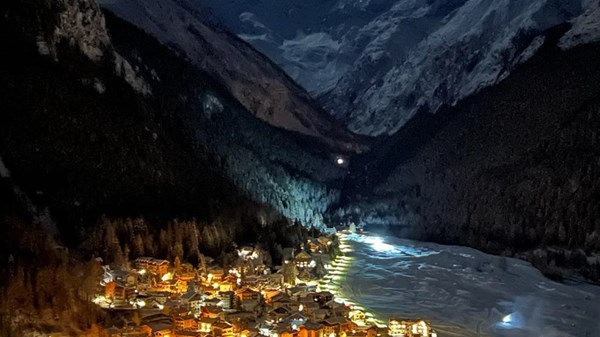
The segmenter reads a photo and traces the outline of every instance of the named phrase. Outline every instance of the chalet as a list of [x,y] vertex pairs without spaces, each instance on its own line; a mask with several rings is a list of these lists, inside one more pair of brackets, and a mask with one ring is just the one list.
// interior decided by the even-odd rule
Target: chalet
[[[377,330],[379,329],[375,326],[368,326],[362,325],[364,326],[355,326],[351,331],[347,333],[347,336],[362,337],[375,337],[383,335]],[[385,336],[388,333],[384,333]]]
[[157,291],[163,291],[173,293],[182,293],[186,291],[187,291],[187,282],[186,282],[181,279],[171,279],[169,280],[163,281],[159,283],[154,287],[151,288],[152,290]]
[[135,260],[135,265],[136,269],[140,270],[144,270],[151,273],[159,275],[161,277],[166,274],[167,274],[169,265],[169,261],[165,260],[157,259],[149,257],[142,257]]
[[323,332],[325,336],[330,336],[332,333],[334,336],[338,336],[344,333],[346,333],[354,328],[354,324],[350,321],[342,317],[333,316],[328,318],[321,322],[323,325]]
[[225,273],[224,269],[220,267],[213,267],[208,270],[208,273],[207,278],[209,283],[211,283],[217,281],[217,282],[221,281]]
[[180,272],[176,274],[175,278],[180,279],[186,283],[188,283],[196,279],[196,273],[191,271],[183,271],[185,272]]
[[283,324],[279,324],[273,328],[273,332],[272,336],[283,337],[298,337],[298,332]]
[[201,332],[208,333],[212,333],[212,327],[214,323],[218,321],[218,318],[213,318],[203,317],[198,320],[198,324],[197,329]]
[[300,311],[309,316],[311,316],[315,311],[320,309],[320,307],[318,303],[313,301],[314,302],[311,302],[301,303],[302,307]]
[[284,278],[282,274],[264,274],[259,276],[259,281],[260,289],[281,289],[283,286],[284,282]]
[[323,325],[312,321],[308,321],[298,328],[298,337],[324,337],[323,332]]
[[[150,323],[147,325],[151,328],[153,337],[158,337],[173,336],[172,324],[170,324],[158,322],[161,317],[162,316],[158,316],[152,315],[152,321],[156,321],[156,323]],[[169,316],[163,316],[165,320],[165,321],[169,320]]]
[[431,329],[430,322],[423,320],[417,320],[413,321],[409,320],[402,320],[394,318],[390,318],[388,322],[388,334],[393,337],[437,337],[437,333]]
[[199,293],[194,291],[188,291],[180,296],[180,301],[181,299],[182,304],[187,305],[188,308],[193,311],[199,311],[201,307],[203,302],[203,298],[202,294]]
[[348,318],[353,321],[356,322],[364,323],[366,318],[366,315],[364,311],[356,309],[351,309],[348,314]]
[[216,306],[203,306],[201,312],[201,317],[218,318],[223,319],[224,317],[224,313],[223,308]]
[[305,316],[298,312],[295,312],[290,315],[283,320],[282,323],[288,325],[293,330],[297,330],[299,326],[303,325],[307,320]]
[[202,332],[190,330],[176,330],[174,334],[174,337],[203,337],[204,335]]
[[237,291],[236,294],[239,300],[242,310],[250,311],[255,309],[261,302],[261,295],[259,292],[252,290],[248,288],[244,288]]
[[307,243],[308,250],[312,253],[317,253],[322,252],[322,246],[314,239],[310,240],[308,240]]
[[294,264],[295,262],[297,268],[300,269],[309,268],[313,268],[315,265],[314,261],[311,256],[310,254],[303,250],[302,251],[295,255],[294,258]]
[[171,294],[172,293],[168,292],[158,291],[160,292],[150,292],[146,293],[148,301],[156,301],[156,302],[164,305],[171,295]]
[[194,315],[186,315],[184,316],[179,316],[175,317],[174,322],[174,324],[176,328],[176,330],[197,330],[197,326]]
[[259,276],[255,275],[246,275],[242,280],[241,284],[242,286],[255,288],[258,287],[259,283]]
[[208,307],[214,307],[218,306],[221,300],[219,298],[215,297],[211,297],[204,300],[204,305]]
[[234,333],[233,325],[227,322],[223,321],[218,321],[214,323],[213,323],[212,327],[213,337],[233,337]]
[[321,291],[323,292],[316,293],[314,296],[317,301],[321,303],[327,303],[333,301],[334,297],[334,296],[331,292],[327,291]]
[[234,324],[234,330],[239,333],[240,328],[246,328],[245,323],[252,322],[256,322],[258,312],[254,311],[237,311],[225,313],[224,320],[233,324]]
[[285,290],[288,295],[293,298],[297,298],[304,295],[307,295],[307,291],[306,286],[293,286],[295,287],[290,287]]
[[253,290],[245,287],[246,288],[242,288],[237,291],[236,290],[236,294],[241,301],[248,301],[252,300],[255,301],[259,301],[261,296],[260,292],[256,291]]
[[138,277],[137,273],[127,271],[120,269],[114,270],[105,270],[105,273],[103,277],[104,283],[115,282],[119,282],[128,286],[136,286]]
[[111,337],[152,337],[152,330],[149,326],[145,325],[140,325],[142,326],[136,327],[131,326],[120,329],[110,329],[107,334]]
[[136,298],[136,287],[128,285],[120,281],[113,281],[105,284],[105,298],[115,301],[122,301],[127,302],[132,299]]
[[234,309],[234,305],[235,293],[231,291],[223,291],[218,293],[219,302],[223,310],[229,310]]
[[238,277],[234,275],[230,274],[228,274],[228,275],[224,277],[222,281],[219,284],[219,290],[222,292],[231,291],[235,291],[237,288],[238,281]]
[[316,261],[314,262],[318,262],[322,263],[323,267],[325,267],[325,269],[327,269],[331,268],[331,258],[329,254],[322,254],[318,253],[320,254],[312,254],[312,258]]
[[263,295],[266,302],[269,303],[271,302],[273,298],[282,293],[281,291],[277,290],[264,290],[260,292]]
[[271,306],[275,309],[281,307],[287,307],[294,311],[301,311],[301,306],[303,309],[303,305],[299,302],[293,300],[279,299],[281,300],[271,302]]
[[153,327],[153,332],[152,336],[155,337],[168,337],[173,335],[173,330],[169,327],[162,327],[155,329]]
[[295,310],[293,310],[287,306],[283,306],[275,308],[268,313],[268,318],[274,321],[275,322],[279,322],[291,315],[294,311]]
[[323,247],[327,247],[331,245],[332,243],[331,239],[327,237],[321,236],[316,239]]
[[311,318],[319,321],[324,320],[329,314],[330,313],[328,309],[323,309],[319,308],[317,309],[312,311],[312,312],[310,315]]

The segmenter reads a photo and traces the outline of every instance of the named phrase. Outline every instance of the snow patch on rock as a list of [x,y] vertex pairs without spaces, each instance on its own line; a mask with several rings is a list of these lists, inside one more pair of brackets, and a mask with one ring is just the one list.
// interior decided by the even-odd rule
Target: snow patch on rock
[[130,84],[133,89],[139,93],[145,95],[150,95],[152,92],[151,88],[141,76],[137,74],[129,62],[123,57],[119,53],[115,52],[114,54],[115,60],[116,74],[124,78],[127,83]]
[[[95,1],[83,0],[75,1],[63,1],[64,11],[59,14],[59,21],[54,33],[55,46],[58,41],[65,39],[73,46],[78,46],[82,53],[87,56],[90,60],[97,62],[103,57],[106,49],[110,42],[105,26],[105,19],[98,5]],[[43,47],[40,51],[44,51]]]
[[573,27],[560,39],[559,46],[563,49],[568,49],[583,44],[591,43],[600,41],[600,2],[596,0],[597,1],[588,1],[588,7],[584,14],[583,14],[572,21]]
[[1,156],[0,159],[0,177],[5,178],[9,178],[11,177],[10,172],[7,168],[2,160]]
[[208,94],[205,94],[202,101],[203,105],[203,111],[206,116],[210,118],[211,117],[215,114],[221,113],[224,109],[223,105],[218,98],[211,94],[207,93]]

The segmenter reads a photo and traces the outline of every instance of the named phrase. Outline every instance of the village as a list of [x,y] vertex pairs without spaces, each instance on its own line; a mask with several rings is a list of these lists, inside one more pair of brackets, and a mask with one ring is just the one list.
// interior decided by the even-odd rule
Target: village
[[438,337],[427,321],[390,318],[386,324],[376,320],[365,310],[334,295],[335,290],[330,285],[332,278],[340,279],[351,258],[343,240],[343,232],[309,239],[297,249],[285,248],[282,266],[268,266],[263,263],[266,252],[256,247],[239,247],[237,261],[227,268],[217,265],[213,259],[205,257],[197,268],[178,259],[172,262],[151,257],[138,258],[131,263],[131,268],[115,269],[105,266],[99,294],[92,300],[104,310],[129,317],[124,327],[106,327],[104,333],[110,337]]

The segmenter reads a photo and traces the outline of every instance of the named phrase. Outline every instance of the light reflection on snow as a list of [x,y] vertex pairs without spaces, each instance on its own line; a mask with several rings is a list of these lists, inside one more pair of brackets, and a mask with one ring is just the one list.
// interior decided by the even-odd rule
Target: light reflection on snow
[[600,336],[600,325],[590,322],[589,317],[600,315],[600,288],[589,286],[570,286],[553,282],[543,277],[540,272],[523,261],[490,255],[465,247],[440,245],[385,236],[371,236],[363,234],[340,234],[340,242],[343,247],[343,253],[336,261],[332,277],[322,282],[322,288],[330,290],[346,304],[361,305],[377,325],[384,326],[388,317],[402,315],[427,317],[442,336],[481,337],[571,337],[580,336]]
[[364,242],[371,244],[371,248],[376,251],[378,252],[393,253],[397,253],[398,251],[394,246],[383,242],[383,239],[379,237],[368,237],[364,240]]

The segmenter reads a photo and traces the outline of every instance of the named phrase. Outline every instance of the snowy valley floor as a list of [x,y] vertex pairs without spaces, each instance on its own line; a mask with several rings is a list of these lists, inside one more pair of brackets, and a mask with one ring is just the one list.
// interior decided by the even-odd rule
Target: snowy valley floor
[[529,264],[520,260],[489,255],[473,249],[457,246],[447,246],[388,237],[350,234],[341,236],[341,248],[346,252],[337,261],[323,287],[330,290],[346,301],[364,309],[383,325],[390,316],[401,318],[421,318],[430,320],[440,337],[472,337],[477,336],[510,337],[600,337],[600,287],[586,284],[568,285],[549,280]]

